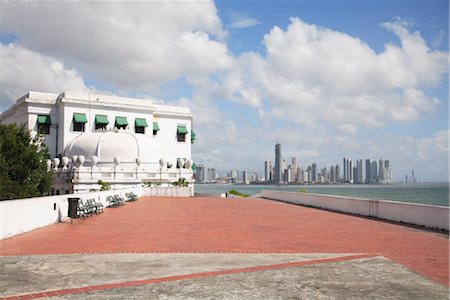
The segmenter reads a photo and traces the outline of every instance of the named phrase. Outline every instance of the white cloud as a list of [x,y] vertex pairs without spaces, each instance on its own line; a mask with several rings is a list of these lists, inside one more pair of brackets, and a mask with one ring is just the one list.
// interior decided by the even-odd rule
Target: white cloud
[[[285,31],[275,26],[263,39],[268,54],[264,57],[257,53],[243,53],[238,60],[238,66],[234,65],[232,75],[235,91],[228,91],[233,101],[258,107],[261,115],[269,115],[290,120],[311,127],[321,123],[332,124],[341,130],[354,133],[360,126],[367,127],[382,126],[391,122],[408,122],[418,120],[423,113],[430,114],[440,103],[439,99],[428,96],[424,93],[422,87],[439,83],[447,72],[447,53],[431,50],[418,32],[409,33],[406,23],[399,19],[389,23],[384,23],[383,27],[395,33],[401,41],[401,48],[392,44],[387,44],[383,52],[377,53],[361,40],[343,33],[305,23],[297,18],[292,18],[291,23]],[[263,112],[264,99],[272,107],[268,112]],[[241,91],[252,90],[252,97],[245,97]]]
[[18,38],[18,43],[33,51],[62,60],[66,65],[76,69],[84,75],[110,85],[120,86],[124,90],[144,90],[161,83],[192,75],[199,76],[228,68],[230,61],[227,46],[222,40],[227,34],[223,29],[213,1],[163,2],[157,2],[35,2],[31,3],[17,2],[2,2],[0,6],[0,33],[14,33]]
[[88,87],[84,84],[83,79],[76,70],[68,68],[59,60],[36,53],[16,44],[12,44],[6,45],[0,44],[0,87],[0,109],[4,110],[14,103],[16,99],[29,91],[58,92],[67,90],[78,91],[87,91]]
[[230,17],[232,22],[230,25],[231,28],[235,28],[240,29],[244,28],[251,27],[261,24],[256,18],[250,16],[249,13],[241,11],[235,11],[228,14]]

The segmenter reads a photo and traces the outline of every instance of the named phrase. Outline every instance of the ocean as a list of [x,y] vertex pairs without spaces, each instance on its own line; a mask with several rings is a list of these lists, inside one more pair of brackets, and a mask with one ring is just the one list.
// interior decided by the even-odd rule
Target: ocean
[[432,205],[449,206],[449,183],[429,183],[399,184],[379,185],[312,185],[239,185],[215,184],[195,184],[195,194],[217,194],[224,193],[230,190],[234,189],[242,193],[253,195],[259,194],[263,190],[293,191],[297,192],[301,189],[306,189],[306,192],[312,193],[353,197],[369,199],[390,200],[402,202],[416,203]]

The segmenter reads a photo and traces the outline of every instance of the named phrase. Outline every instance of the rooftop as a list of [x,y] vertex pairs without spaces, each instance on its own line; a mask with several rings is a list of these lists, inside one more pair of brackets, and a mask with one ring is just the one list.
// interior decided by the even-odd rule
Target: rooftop
[[203,197],[181,198],[143,197],[136,202],[117,208],[106,209],[105,213],[88,218],[53,225],[18,236],[0,241],[0,296],[27,299],[57,295],[63,299],[78,298],[81,294],[84,299],[141,297],[146,298],[161,295],[170,298],[279,298],[299,297],[314,298],[424,298],[447,299],[449,283],[449,243],[447,235],[415,229],[395,224],[255,198],[235,199]]

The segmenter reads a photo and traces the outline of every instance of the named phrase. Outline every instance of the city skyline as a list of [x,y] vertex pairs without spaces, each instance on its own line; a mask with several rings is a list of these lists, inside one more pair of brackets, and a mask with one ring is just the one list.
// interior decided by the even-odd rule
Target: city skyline
[[3,71],[0,77],[0,110],[5,111],[17,98],[31,90],[52,93],[63,91],[90,92],[152,100],[156,103],[190,107],[194,115],[193,128],[198,138],[191,151],[194,162],[214,166],[218,170],[242,169],[263,172],[261,162],[272,159],[273,149],[266,145],[282,144],[284,156],[299,156],[304,164],[331,165],[345,157],[358,158],[389,158],[395,170],[394,181],[400,181],[414,169],[424,181],[448,181],[449,170],[448,149],[449,127],[448,60],[449,2],[444,0],[422,1],[216,1],[161,2],[157,1],[129,2],[36,2],[6,1],[0,3],[0,63]]
[[[262,174],[257,171],[250,171],[243,169],[241,171],[242,176],[240,176],[240,171],[236,169],[225,173],[221,177],[215,168],[204,164],[199,164],[195,170],[196,176],[196,183],[213,183],[218,182],[236,184],[263,183],[268,184],[338,184],[342,183],[347,184],[386,184],[393,183],[392,169],[390,161],[381,159],[375,160],[368,158],[362,159],[358,159],[353,163],[352,159],[343,156],[342,164],[324,166],[321,168],[315,163],[308,165],[302,165],[297,156],[292,156],[290,164],[287,157],[283,157],[282,152],[282,145],[276,142],[275,147],[273,165],[271,160],[264,161],[264,170]],[[416,179],[414,170],[412,170],[411,176],[406,174],[404,183],[414,183],[423,181]]]

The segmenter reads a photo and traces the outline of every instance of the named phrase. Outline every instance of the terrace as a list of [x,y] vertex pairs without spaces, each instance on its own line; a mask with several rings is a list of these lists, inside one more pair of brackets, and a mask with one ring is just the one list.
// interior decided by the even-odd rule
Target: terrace
[[245,298],[262,299],[298,297],[303,298],[410,298],[447,299],[449,283],[449,250],[448,235],[426,231],[384,222],[257,198],[233,199],[206,197],[142,197],[118,208],[105,209],[105,213],[89,218],[59,223],[0,241],[0,299],[26,299],[56,296],[62,299],[139,298],[165,297],[170,298]]

